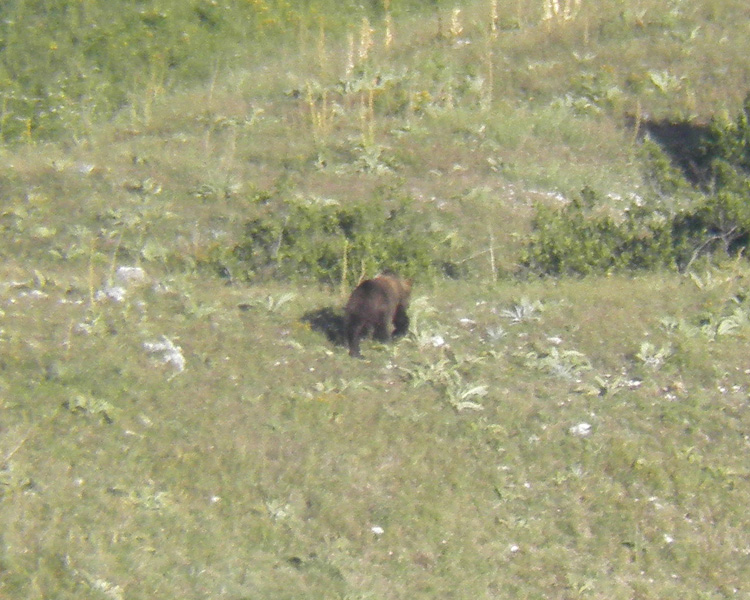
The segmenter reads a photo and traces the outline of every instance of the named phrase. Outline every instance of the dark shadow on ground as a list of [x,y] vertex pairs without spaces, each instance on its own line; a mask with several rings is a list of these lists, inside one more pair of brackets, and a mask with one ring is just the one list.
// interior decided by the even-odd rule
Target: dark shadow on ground
[[332,307],[325,307],[305,313],[301,318],[301,322],[309,324],[314,331],[324,334],[331,343],[338,346],[342,346],[346,345],[345,338],[345,320],[342,312]]
[[647,136],[661,147],[676,167],[680,169],[688,181],[695,186],[704,187],[710,183],[710,169],[704,148],[709,138],[710,128],[708,124],[691,121],[684,121],[637,119],[630,114],[626,119],[626,125],[637,134],[638,139],[642,140]]

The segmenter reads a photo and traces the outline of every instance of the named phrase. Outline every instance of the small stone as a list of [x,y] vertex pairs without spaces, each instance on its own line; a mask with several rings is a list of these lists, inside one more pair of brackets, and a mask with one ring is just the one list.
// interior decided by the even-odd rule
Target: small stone
[[585,437],[591,434],[592,427],[589,423],[583,422],[573,426],[569,430],[570,434],[580,437]]

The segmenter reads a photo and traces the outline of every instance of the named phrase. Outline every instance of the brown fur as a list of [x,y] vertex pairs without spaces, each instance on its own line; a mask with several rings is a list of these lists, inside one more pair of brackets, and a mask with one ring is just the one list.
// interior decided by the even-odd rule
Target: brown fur
[[386,273],[360,283],[352,293],[345,307],[345,332],[350,356],[360,357],[359,341],[371,331],[375,338],[382,341],[388,341],[394,336],[404,335],[408,330],[409,320],[406,312],[411,290],[411,280],[404,280],[392,273]]

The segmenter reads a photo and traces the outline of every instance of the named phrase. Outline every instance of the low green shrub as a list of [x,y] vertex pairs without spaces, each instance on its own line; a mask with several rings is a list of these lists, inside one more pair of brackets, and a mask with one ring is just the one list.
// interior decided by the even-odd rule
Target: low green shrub
[[582,192],[580,197],[561,208],[538,206],[530,238],[522,253],[521,264],[532,272],[545,275],[586,275],[620,270],[653,268],[672,264],[674,260],[672,233],[669,219],[660,211],[633,204],[618,220],[611,213],[596,211],[596,194],[587,187]]
[[428,219],[417,211],[410,200],[404,199],[392,202],[375,200],[369,202],[346,204],[330,201],[285,200],[280,205],[268,206],[264,212],[247,222],[241,240],[231,248],[217,249],[211,258],[212,266],[233,278],[247,281],[269,279],[292,280],[307,279],[329,284],[343,282],[354,285],[363,275],[371,275],[382,269],[392,269],[407,277],[434,277],[438,275],[457,277],[462,274],[461,266],[453,257],[458,249],[455,235],[441,227],[440,223],[433,218]]
[[750,174],[750,93],[745,98],[742,109],[733,121],[717,117],[711,120],[708,138],[704,150],[705,155],[712,164],[712,172],[718,186],[731,185],[738,176],[747,178]]
[[644,166],[644,178],[646,183],[652,191],[662,199],[667,199],[690,190],[691,186],[680,169],[670,159],[658,144],[647,137],[643,142],[640,151],[640,156]]
[[521,264],[530,272],[543,275],[586,275],[620,271],[665,268],[687,269],[698,256],[718,254],[735,255],[743,252],[750,241],[750,206],[746,200],[750,192],[750,182],[745,182],[745,191],[725,189],[714,194],[702,196],[693,206],[675,212],[654,206],[633,204],[619,216],[597,210],[593,203],[594,195],[585,189],[580,198],[561,208],[538,207],[531,236],[522,253]]

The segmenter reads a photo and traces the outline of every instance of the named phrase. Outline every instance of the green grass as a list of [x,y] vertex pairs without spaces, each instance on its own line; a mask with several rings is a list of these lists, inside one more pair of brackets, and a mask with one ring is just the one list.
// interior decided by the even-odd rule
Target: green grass
[[[607,282],[595,295],[586,281],[526,286],[453,284],[416,300],[417,335],[392,349],[367,345],[368,362],[355,361],[298,322],[302,312],[331,302],[330,294],[307,288],[288,302],[267,302],[287,291],[222,288],[188,277],[162,280],[164,291],[132,290],[124,302],[89,305],[84,282],[48,282],[37,299],[17,287],[4,292],[4,320],[16,326],[4,335],[3,412],[3,592],[9,597],[103,595],[101,585],[122,596],[332,597],[475,596],[510,593],[527,596],[587,593],[595,597],[661,597],[690,589],[718,598],[743,585],[745,470],[743,465],[746,376],[738,356],[747,341],[747,330],[713,341],[674,337],[675,353],[657,370],[634,358],[645,338],[659,345],[671,340],[656,322],[662,315],[684,316],[727,296],[664,275]],[[453,372],[462,386],[487,385],[479,410],[454,410],[441,381]],[[560,376],[533,361],[553,350],[582,352],[590,368]],[[181,374],[142,347],[164,334],[180,346],[188,367]],[[515,295],[538,299],[543,309],[518,324],[503,315],[519,303]],[[568,430],[582,421],[592,424],[591,436],[579,439]],[[407,372],[431,368],[432,378],[420,384]],[[429,334],[444,336],[451,349],[431,347]],[[485,330],[500,325],[508,333],[496,341]]]
[[[381,5],[368,12],[376,42],[367,58],[347,73],[348,34],[358,49],[362,13],[345,24],[325,2],[315,5],[327,27],[321,37],[316,12],[300,13],[270,35],[250,39],[232,19],[243,6],[228,3],[218,37],[196,35],[201,50],[215,48],[220,64],[175,67],[159,94],[137,82],[144,65],[104,52],[95,77],[119,82],[114,94],[126,104],[91,114],[73,102],[52,129],[3,130],[0,194],[0,598],[24,598],[378,598],[740,598],[747,595],[748,393],[747,343],[750,336],[749,266],[744,258],[701,257],[686,274],[666,270],[581,278],[537,279],[518,277],[520,251],[528,240],[535,204],[558,205],[590,185],[604,209],[616,214],[637,197],[683,207],[693,192],[661,198],[644,179],[646,165],[624,114],[704,121],[719,113],[736,114],[747,91],[745,3],[586,2],[573,20],[542,22],[543,2],[523,1],[500,7],[495,38],[489,25],[489,2],[477,1],[461,10],[463,33],[452,39],[448,4],[421,13],[393,6],[393,44],[386,49]],[[411,334],[393,346],[363,342],[364,361],[351,360],[309,317],[341,310],[346,291],[310,280],[230,282],[205,265],[240,242],[246,221],[291,199],[346,202],[411,197],[416,215],[451,225],[467,275],[458,281],[424,276],[415,283]],[[172,44],[195,18],[164,2]],[[87,24],[117,22],[102,8],[88,7]],[[142,267],[144,280],[124,280],[121,267]],[[28,42],[47,47],[53,40],[40,35]],[[6,47],[6,58],[28,46]]]

